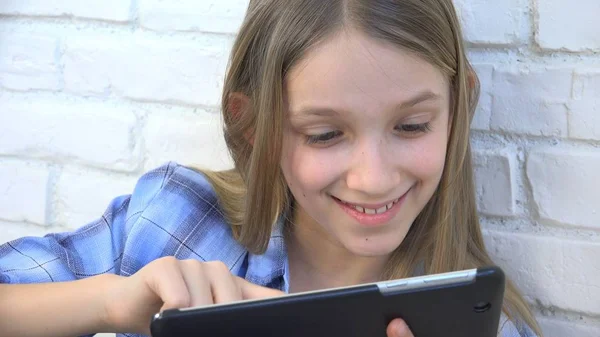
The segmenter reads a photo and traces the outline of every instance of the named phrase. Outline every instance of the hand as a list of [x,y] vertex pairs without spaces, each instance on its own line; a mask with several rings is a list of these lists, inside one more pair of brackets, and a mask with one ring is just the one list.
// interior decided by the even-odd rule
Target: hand
[[255,299],[279,296],[285,294],[280,291],[259,286],[250,283],[239,277],[232,275],[227,267],[222,262],[202,262],[195,260],[178,260],[173,257],[165,257],[151,262],[135,274],[129,277],[116,277],[107,288],[108,292],[105,297],[105,311],[103,320],[111,332],[150,334],[150,323],[153,315],[166,309],[181,308],[203,305],[232,302],[247,299]]
[[414,336],[405,322],[401,319],[393,319],[389,324],[386,331],[388,337],[414,337]]

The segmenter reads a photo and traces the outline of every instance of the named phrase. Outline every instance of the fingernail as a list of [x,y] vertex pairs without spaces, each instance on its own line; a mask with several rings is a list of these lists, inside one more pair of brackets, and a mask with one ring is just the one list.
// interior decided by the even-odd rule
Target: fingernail
[[401,337],[407,335],[408,330],[408,326],[406,324],[403,320],[401,320],[396,324],[395,328],[396,336]]

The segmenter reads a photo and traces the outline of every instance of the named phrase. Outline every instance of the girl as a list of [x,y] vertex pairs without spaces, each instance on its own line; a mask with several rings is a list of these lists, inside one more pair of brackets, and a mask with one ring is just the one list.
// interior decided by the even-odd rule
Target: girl
[[[469,142],[469,126],[478,97],[478,81],[466,58],[459,23],[451,0],[252,0],[234,46],[222,96],[225,137],[236,167],[228,172],[197,171],[171,163],[143,175],[132,194],[114,199],[103,216],[77,231],[11,241],[0,248],[0,336],[70,336],[106,331],[147,334],[152,314],[164,309],[226,302],[410,276],[423,273],[437,273],[492,264],[484,246],[476,212]],[[509,281],[507,286],[501,337],[542,335],[526,303]],[[401,318],[391,321],[387,331],[389,337],[413,336]]]

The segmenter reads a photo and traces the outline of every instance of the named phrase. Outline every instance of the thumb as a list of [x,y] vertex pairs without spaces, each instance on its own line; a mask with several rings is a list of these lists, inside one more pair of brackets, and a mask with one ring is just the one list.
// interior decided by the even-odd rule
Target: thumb
[[254,284],[240,277],[236,277],[236,282],[241,290],[243,300],[252,299],[259,299],[277,297],[287,294],[279,290],[265,287]]
[[401,319],[394,319],[388,324],[387,331],[387,337],[414,337],[407,324]]

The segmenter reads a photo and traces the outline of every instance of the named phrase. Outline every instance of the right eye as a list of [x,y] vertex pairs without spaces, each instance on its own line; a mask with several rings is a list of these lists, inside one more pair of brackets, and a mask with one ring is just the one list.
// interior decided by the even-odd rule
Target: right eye
[[307,135],[306,138],[306,143],[309,144],[324,144],[342,135],[342,131],[332,131],[328,132],[316,135]]

